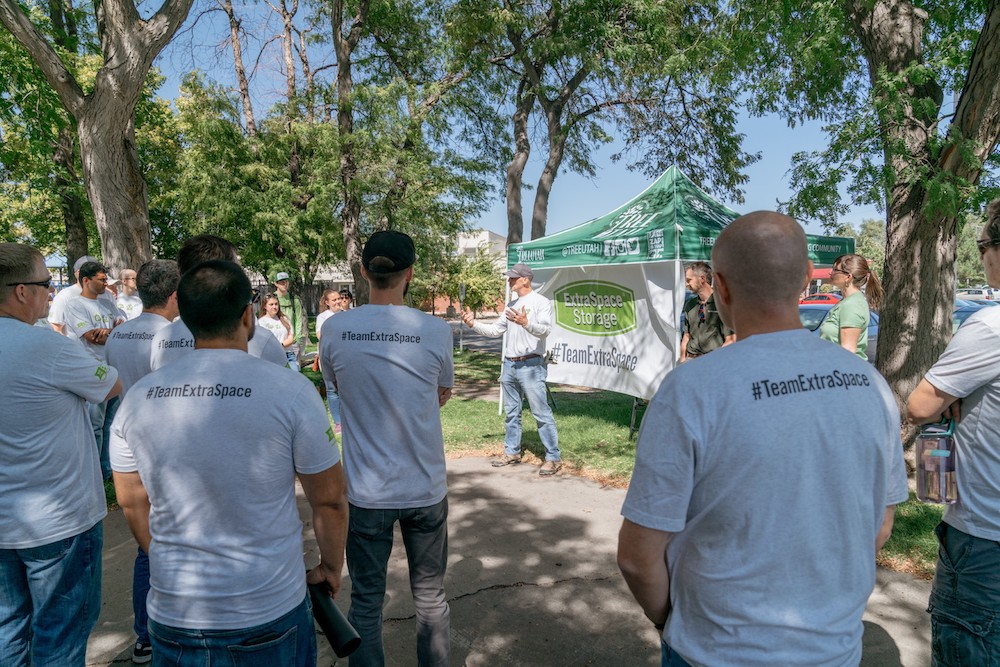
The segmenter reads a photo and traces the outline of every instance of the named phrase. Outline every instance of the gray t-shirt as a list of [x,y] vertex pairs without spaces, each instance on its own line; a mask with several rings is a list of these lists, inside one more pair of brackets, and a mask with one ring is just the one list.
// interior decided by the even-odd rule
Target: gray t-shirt
[[956,430],[956,480],[958,488],[958,502],[946,507],[943,520],[963,532],[987,540],[1000,541],[1000,312],[1000,308],[983,308],[968,319],[957,331],[940,358],[925,376],[928,382],[945,393],[962,399],[961,417]]
[[[194,338],[189,329],[180,318],[158,331],[152,342],[151,353],[151,369],[156,370],[194,350]],[[283,367],[287,367],[288,360],[283,348],[271,333],[258,324],[252,338],[248,343],[248,353],[252,356],[260,358]]]
[[452,333],[447,322],[407,306],[367,305],[332,316],[323,324],[320,345],[321,368],[327,381],[336,381],[341,400],[344,461],[350,503],[369,509],[402,509],[432,506],[447,495],[446,471],[440,415],[438,387],[453,387]]
[[0,398],[3,411],[0,442],[0,549],[25,549],[43,545],[77,535],[90,528],[106,515],[106,504],[94,435],[86,404],[103,402],[118,377],[117,371],[96,359],[78,344],[52,331],[39,328],[11,318],[0,318],[0,358],[3,370]]
[[664,640],[691,665],[778,665],[825,666],[858,664],[861,656],[862,615],[875,581],[875,541],[887,507],[908,499],[898,411],[888,386],[871,365],[802,329],[755,335],[676,368],[668,374],[646,410],[637,447],[635,469],[621,514],[635,524],[674,534],[667,551],[672,609],[664,633]]
[[150,362],[153,338],[158,331],[168,325],[169,321],[163,316],[148,312],[141,312],[138,316],[115,328],[110,335],[105,346],[108,364],[118,369],[122,385],[122,399],[133,384],[151,371]]
[[112,467],[117,472],[138,472],[150,500],[150,594],[147,603],[150,618],[174,627],[223,630],[253,627],[276,619],[301,603],[306,594],[301,525],[295,499],[295,473],[317,474],[339,462],[339,452],[319,394],[307,378],[235,350],[201,348],[139,380],[124,399],[113,424],[110,451]]

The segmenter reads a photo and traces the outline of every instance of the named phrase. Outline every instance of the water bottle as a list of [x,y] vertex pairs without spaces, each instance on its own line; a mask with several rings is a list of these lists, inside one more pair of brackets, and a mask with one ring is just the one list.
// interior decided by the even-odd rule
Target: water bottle
[[956,480],[955,455],[954,420],[949,420],[923,426],[916,440],[916,479],[918,500],[928,503],[949,504],[956,502],[958,495]]

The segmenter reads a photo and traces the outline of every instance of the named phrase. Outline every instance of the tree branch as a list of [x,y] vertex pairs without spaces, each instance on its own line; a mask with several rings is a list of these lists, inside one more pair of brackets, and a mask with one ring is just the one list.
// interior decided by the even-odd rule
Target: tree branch
[[[975,144],[975,151],[983,164],[992,151],[1000,134],[1000,86],[997,81],[1000,76],[1000,7],[995,3],[991,3],[971,59],[969,71],[956,110],[953,124],[962,138],[971,139]],[[944,171],[967,177],[968,166],[954,142],[942,151],[940,166]],[[978,179],[981,166],[974,175],[973,181]]]
[[[145,22],[144,39],[145,43],[152,51],[153,55],[158,54],[173,36],[186,19],[194,0],[166,0],[155,15]],[[135,9],[130,0],[127,4]]]
[[30,21],[14,0],[0,0],[0,21],[28,52],[32,59],[40,69],[48,82],[56,92],[67,109],[75,118],[84,106],[84,94],[78,83],[46,39]]

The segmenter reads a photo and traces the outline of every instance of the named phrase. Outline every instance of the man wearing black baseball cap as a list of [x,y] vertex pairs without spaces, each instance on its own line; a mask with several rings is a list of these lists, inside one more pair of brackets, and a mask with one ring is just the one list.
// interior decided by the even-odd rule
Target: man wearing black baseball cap
[[525,264],[519,262],[503,274],[508,278],[510,291],[516,296],[492,325],[476,323],[471,312],[463,312],[463,322],[481,335],[498,338],[506,332],[504,356],[500,381],[505,412],[505,454],[491,464],[496,468],[521,463],[522,393],[527,397],[530,409],[538,427],[539,436],[546,451],[546,460],[538,472],[543,477],[555,475],[561,468],[561,459],[554,417],[546,397],[545,339],[552,328],[553,312],[552,301],[532,290],[533,270]]
[[386,231],[373,234],[362,251],[362,274],[370,286],[370,303],[328,318],[322,327],[319,349],[323,378],[337,385],[341,400],[344,461],[348,481],[349,529],[346,553],[352,584],[349,618],[363,640],[351,659],[351,664],[385,665],[382,635],[382,612],[394,525],[398,520],[406,550],[416,617],[418,665],[448,665],[450,653],[450,612],[443,588],[447,559],[447,482],[440,409],[450,397],[453,383],[452,336],[450,327],[442,320],[404,305],[404,296],[412,277],[416,254],[412,238],[400,232]]

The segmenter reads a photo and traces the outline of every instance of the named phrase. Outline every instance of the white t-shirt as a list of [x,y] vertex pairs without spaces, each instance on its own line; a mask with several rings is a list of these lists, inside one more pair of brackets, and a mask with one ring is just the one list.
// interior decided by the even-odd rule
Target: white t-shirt
[[288,337],[290,330],[278,319],[266,315],[258,319],[258,325],[272,333],[279,343],[281,343]]
[[[181,319],[177,319],[158,331],[152,343],[150,368],[156,370],[194,350],[194,337]],[[266,329],[258,325],[252,338],[248,343],[248,352],[250,356],[257,357],[286,368],[288,360],[283,348]]]
[[[335,311],[326,310],[319,313],[316,318],[315,324],[315,328],[318,338],[321,334],[322,326],[328,318],[337,313],[333,312]],[[342,311],[336,311],[339,312],[344,312]]]
[[146,605],[151,619],[175,627],[220,630],[246,628],[272,621],[301,604],[306,592],[301,525],[295,501],[295,473],[316,474],[336,465],[340,455],[319,394],[308,379],[236,350],[200,349],[139,380],[125,398],[113,423],[110,450],[112,469],[121,472],[137,471],[150,498],[150,594]]
[[647,409],[638,439],[635,469],[621,514],[637,525],[674,534],[667,551],[672,609],[663,635],[666,642],[691,665],[839,666],[860,663],[863,628],[862,615],[875,581],[875,541],[887,507],[908,499],[898,410],[887,384],[870,364],[802,329],[755,335],[680,366],[667,375]]
[[537,292],[533,291],[524,296],[516,297],[507,304],[507,308],[519,312],[524,308],[528,318],[528,325],[522,326],[510,323],[503,312],[492,325],[477,323],[471,328],[478,333],[492,337],[498,337],[506,333],[504,357],[520,357],[530,355],[545,356],[545,339],[551,330],[553,319],[553,309],[551,301]]
[[971,316],[957,331],[940,358],[926,374],[928,382],[945,393],[962,399],[961,416],[956,429],[956,481],[958,488],[958,501],[945,507],[943,520],[963,532],[986,540],[1000,541],[1000,311],[995,308],[984,308]]
[[409,307],[367,304],[328,319],[323,326],[319,351],[324,378],[337,383],[341,400],[344,461],[350,503],[369,509],[402,509],[432,506],[447,495],[446,471],[437,387],[453,387],[452,333],[447,322]]
[[0,397],[3,413],[0,432],[0,549],[16,549],[36,547],[77,535],[93,526],[106,515],[106,505],[97,450],[86,403],[99,403],[105,399],[118,377],[116,370],[97,360],[79,345],[52,331],[32,326],[11,318],[0,318],[0,358],[3,370]]
[[82,337],[85,333],[94,329],[112,329],[117,321],[124,320],[124,315],[111,303],[105,299],[91,299],[80,296],[69,301],[64,310],[65,335],[69,337],[80,341],[87,350],[100,361],[106,360],[106,352],[105,345],[95,344]]
[[[64,324],[64,314],[65,308],[69,301],[80,296],[82,292],[82,288],[79,282],[64,288],[56,294],[50,306],[48,318],[50,323],[60,325]],[[115,300],[113,296],[108,290],[97,297],[109,303],[114,306]]]
[[143,311],[143,305],[141,299],[138,295],[126,295],[123,293],[117,297],[116,302],[117,307],[123,312],[128,320],[132,320],[139,316]]
[[134,383],[151,371],[150,363],[152,343],[156,332],[170,324],[168,320],[160,315],[148,312],[142,312],[135,318],[115,328],[110,335],[105,346],[108,363],[118,369],[122,385],[122,398]]

